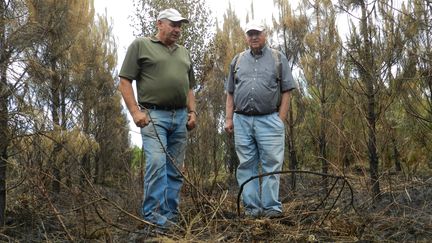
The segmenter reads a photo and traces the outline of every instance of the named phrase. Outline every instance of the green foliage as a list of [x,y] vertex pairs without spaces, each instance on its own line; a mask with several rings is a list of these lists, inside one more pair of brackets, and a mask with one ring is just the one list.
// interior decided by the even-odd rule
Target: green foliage
[[[246,47],[246,43],[244,37],[244,33],[240,26],[240,22],[233,10],[228,9],[224,15],[224,23],[221,29],[218,28],[210,49],[205,55],[204,64],[204,71],[205,75],[202,90],[197,94],[198,102],[198,109],[200,112],[199,121],[199,125],[191,140],[189,152],[190,158],[189,166],[187,167],[190,171],[189,175],[201,175],[199,176],[193,176],[195,182],[199,182],[200,185],[209,184],[213,190],[216,183],[225,177],[227,170],[232,174],[235,167],[239,163],[234,151],[232,138],[228,137],[223,130],[225,118],[225,105],[224,86],[228,73],[229,65],[235,54],[243,51]],[[206,182],[210,177],[211,181]]]
[[[341,118],[335,115],[341,115],[335,112],[337,108],[344,106],[338,103],[341,94],[339,65],[341,58],[341,54],[340,42],[335,24],[336,18],[335,11],[327,1],[322,3],[318,1],[313,5],[305,5],[305,12],[310,8],[314,11],[310,18],[311,22],[310,32],[305,37],[305,51],[300,60],[304,75],[307,84],[309,97],[305,97],[305,99],[313,99],[306,106],[313,118],[308,123],[308,130],[311,134],[317,160],[321,163],[321,168],[323,173],[328,173],[330,167],[338,166],[343,163],[335,160],[344,157],[337,153],[331,153],[328,147],[335,147],[334,141],[341,141],[334,123]],[[308,161],[313,161],[312,157]]]
[[[28,73],[24,77],[28,80],[13,94],[17,97],[13,106],[23,118],[17,118],[18,123],[26,124],[15,131],[15,141],[9,150],[14,151],[13,159],[19,162],[33,160],[38,169],[42,169],[51,175],[49,178],[55,179],[52,185],[86,179],[102,182],[114,172],[126,171],[125,163],[128,159],[128,124],[120,102],[120,95],[115,91],[116,45],[106,16],[98,16],[94,19],[93,1],[35,1],[27,0],[24,5],[28,10],[28,18],[34,38],[34,44],[26,49],[18,65]],[[32,149],[26,152],[19,135],[32,136],[32,142]],[[32,160],[30,156],[23,160],[29,153],[37,155]],[[51,143],[45,142],[46,138],[51,136]],[[33,139],[42,134],[46,137]]]
[[142,167],[145,161],[144,155],[142,149],[137,146],[135,146],[132,148],[131,155],[132,153],[131,160],[131,168],[136,170],[137,169]]

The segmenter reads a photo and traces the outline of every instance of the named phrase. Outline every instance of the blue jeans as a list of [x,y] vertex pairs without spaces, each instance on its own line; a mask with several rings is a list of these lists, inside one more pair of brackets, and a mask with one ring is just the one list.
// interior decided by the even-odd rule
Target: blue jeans
[[[240,185],[251,177],[259,174],[259,166],[261,165],[262,173],[280,171],[283,163],[285,134],[284,123],[279,117],[277,113],[266,115],[248,116],[235,113],[233,119],[236,152],[239,158],[240,163],[237,169],[237,180]],[[246,183],[242,192],[242,198],[246,213],[250,215],[257,216],[268,211],[282,211],[282,205],[279,199],[280,174],[263,177],[261,188],[258,178]]]
[[147,126],[141,129],[142,139],[146,162],[146,169],[144,179],[144,197],[141,212],[144,219],[157,225],[162,226],[166,224],[168,220],[172,220],[178,216],[178,209],[180,198],[180,192],[183,182],[183,178],[173,164],[177,165],[177,168],[181,168],[184,160],[187,141],[187,131],[186,127],[187,119],[187,113],[186,109],[179,109],[170,111],[149,109],[148,111],[151,121]]

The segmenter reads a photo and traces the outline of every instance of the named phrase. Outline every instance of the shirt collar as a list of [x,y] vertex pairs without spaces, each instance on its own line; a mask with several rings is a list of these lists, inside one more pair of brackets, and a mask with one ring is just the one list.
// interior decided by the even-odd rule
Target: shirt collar
[[[156,36],[152,36],[151,38],[150,36],[150,39],[152,42],[161,44],[165,46]],[[179,45],[176,43],[175,43],[173,47],[169,49],[173,50],[177,49]]]
[[[264,55],[268,48],[267,44],[265,44],[263,48],[261,50],[261,55],[255,55],[258,57],[260,57]],[[255,56],[252,51],[249,47],[249,52],[252,56],[256,57]]]

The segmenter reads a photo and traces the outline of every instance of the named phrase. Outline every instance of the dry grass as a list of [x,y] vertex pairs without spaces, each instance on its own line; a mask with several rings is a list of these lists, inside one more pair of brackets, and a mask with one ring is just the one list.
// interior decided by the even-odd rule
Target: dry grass
[[[14,194],[9,194],[9,218],[8,225],[1,231],[0,240],[7,242],[144,242],[370,242],[429,242],[432,236],[432,178],[414,179],[407,180],[397,175],[388,176],[381,178],[382,194],[380,198],[371,198],[364,181],[363,177],[351,177],[348,181],[354,188],[353,204],[348,186],[338,182],[330,193],[323,192],[321,177],[312,175],[299,175],[297,179],[297,189],[294,193],[287,185],[288,178],[282,178],[281,198],[283,198],[284,217],[277,219],[248,219],[237,215],[237,201],[238,187],[234,185],[221,185],[203,201],[201,193],[196,193],[190,186],[185,185],[182,198],[180,226],[165,232],[147,231],[148,224],[140,219],[136,211],[140,200],[140,188],[131,188],[116,189],[106,186],[66,187],[59,197],[43,193],[44,185],[34,182],[29,182]],[[333,184],[334,180],[330,180],[329,185]]]

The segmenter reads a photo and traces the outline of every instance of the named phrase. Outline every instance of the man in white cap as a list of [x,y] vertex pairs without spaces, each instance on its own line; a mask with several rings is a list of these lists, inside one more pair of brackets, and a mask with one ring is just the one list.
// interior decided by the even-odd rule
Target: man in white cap
[[[179,168],[181,168],[184,160],[187,140],[187,131],[195,127],[197,117],[193,87],[195,83],[195,79],[189,52],[186,48],[176,43],[181,35],[181,28],[183,23],[190,23],[176,9],[167,9],[160,12],[157,18],[157,34],[153,37],[138,38],[129,46],[119,75],[120,79],[119,89],[136,126],[141,128],[142,141],[146,160],[146,166],[144,182],[144,197],[141,212],[144,219],[160,227],[167,227],[178,221],[180,191],[183,181]],[[137,99],[136,101],[132,86],[133,79],[137,85]]]
[[[235,147],[240,162],[237,171],[237,180],[240,186],[249,178],[260,174],[260,162],[262,173],[269,173],[281,170],[284,156],[285,127],[284,122],[287,116],[289,107],[290,92],[296,87],[293,78],[287,59],[282,53],[267,46],[265,28],[261,23],[253,21],[247,24],[245,31],[249,49],[235,56],[231,63],[227,86],[225,132],[234,133]],[[280,175],[263,176],[261,186],[257,178],[245,184],[242,193],[242,198],[245,209],[245,215],[253,218],[262,217],[274,218],[282,216],[282,205],[279,198]]]

